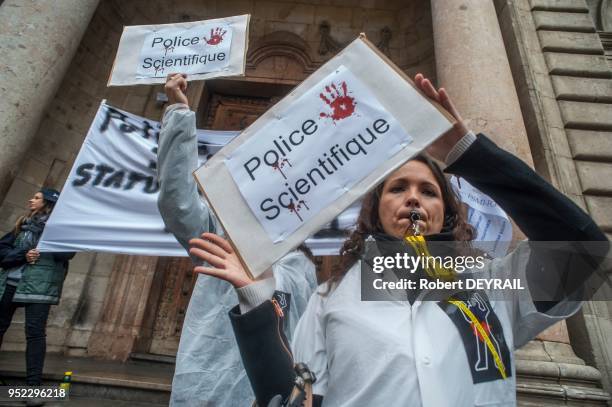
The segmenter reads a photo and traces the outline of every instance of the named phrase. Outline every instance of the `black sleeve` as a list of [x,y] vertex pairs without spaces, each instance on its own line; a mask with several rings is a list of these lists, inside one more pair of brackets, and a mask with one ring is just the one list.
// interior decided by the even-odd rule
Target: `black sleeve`
[[446,168],[446,172],[465,178],[471,184],[495,200],[512,218],[530,240],[541,241],[607,241],[606,237],[590,217],[569,199],[541,177],[521,160],[497,146],[484,135],[479,134],[476,140],[459,159]]
[[0,262],[12,249],[13,251],[13,245],[15,240],[15,236],[13,232],[10,232],[6,234],[0,239]]
[[[447,167],[445,171],[462,177],[491,198],[504,209],[531,241],[550,242],[605,242],[601,244],[572,244],[578,249],[566,252],[564,256],[551,255],[545,246],[530,242],[532,249],[536,247],[540,254],[531,256],[527,269],[527,279],[533,295],[535,289],[547,293],[555,292],[559,300],[577,292],[599,266],[609,249],[606,237],[589,215],[546,181],[521,160],[497,146],[485,136],[480,134],[477,139],[460,158]],[[555,305],[556,301],[535,301],[537,309],[544,312]],[[561,283],[556,285],[550,281],[556,281]]]
[[266,301],[257,307],[242,315],[238,306],[234,307],[229,314],[245,369],[256,397],[257,402],[259,407],[266,407],[271,399],[279,393],[285,400],[291,392],[296,375],[293,368],[294,363],[288,342],[283,332],[282,326],[283,322],[271,301]]
[[9,232],[0,239],[0,268],[6,269],[16,267],[26,263],[27,262],[25,256],[27,250],[13,248],[15,247],[13,245],[15,240],[15,236],[13,232]]

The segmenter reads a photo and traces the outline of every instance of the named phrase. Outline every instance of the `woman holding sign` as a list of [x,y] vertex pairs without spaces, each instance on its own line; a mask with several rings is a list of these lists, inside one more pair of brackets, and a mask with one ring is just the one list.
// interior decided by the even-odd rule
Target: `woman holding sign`
[[[508,300],[498,301],[488,298],[485,291],[465,290],[440,301],[422,301],[429,292],[425,291],[405,301],[361,301],[362,258],[370,240],[404,242],[411,253],[424,253],[437,241],[470,241],[473,235],[456,197],[438,165],[422,154],[408,161],[365,197],[357,228],[342,249],[343,267],[313,295],[295,333],[291,350],[277,328],[284,316],[271,300],[274,284],[272,280],[250,281],[227,240],[209,233],[191,241],[191,254],[209,263],[210,267],[198,266],[195,271],[228,281],[238,290],[239,304],[230,314],[245,366],[260,406],[287,399],[300,392],[294,362],[305,362],[317,378],[312,388],[315,404],[334,406],[431,406],[516,405],[516,372],[512,351],[522,346],[544,329],[576,312],[581,305],[565,296],[551,301],[535,297],[536,290],[547,291],[551,281],[541,277],[558,273],[580,284],[588,277],[588,269],[579,267],[563,270],[556,258],[538,258],[524,242],[506,257],[483,263],[484,271],[492,275],[527,276],[521,281],[530,286]],[[602,241],[607,251],[608,241],[589,216],[517,158],[499,148],[483,135],[476,136],[468,131],[445,91],[436,88],[420,74],[415,77],[416,87],[444,107],[457,119],[454,127],[430,147],[429,153],[447,164],[446,172],[458,175],[495,200],[533,241]],[[451,282],[455,280],[455,269],[434,269],[430,282]],[[595,269],[598,261],[587,255],[584,260]],[[308,381],[308,374],[298,371],[297,375]]]
[[0,346],[4,334],[10,325],[14,313],[18,307],[23,306],[25,310],[26,352],[26,366],[27,372],[26,381],[28,385],[41,385],[43,368],[46,350],[46,325],[51,305],[59,302],[69,260],[75,253],[41,253],[35,248],[53,208],[59,197],[59,191],[43,187],[29,201],[29,211],[18,219],[13,230],[0,239]]
[[[171,399],[171,405],[250,406],[253,394],[241,362],[227,315],[238,299],[232,286],[221,280],[201,275],[195,285],[186,314],[178,350]],[[187,81],[184,75],[169,75],[165,88],[170,103],[163,117],[158,150],[158,169],[160,184],[158,206],[167,228],[187,250],[189,239],[199,236],[205,232],[222,233],[222,229],[206,204],[199,196],[192,172],[198,168],[198,154],[194,112],[190,110],[186,95]],[[315,266],[305,252],[298,250],[290,253],[273,266],[270,275],[276,279],[277,285],[275,300],[285,311],[288,317],[284,324],[285,334],[290,337],[316,286]]]

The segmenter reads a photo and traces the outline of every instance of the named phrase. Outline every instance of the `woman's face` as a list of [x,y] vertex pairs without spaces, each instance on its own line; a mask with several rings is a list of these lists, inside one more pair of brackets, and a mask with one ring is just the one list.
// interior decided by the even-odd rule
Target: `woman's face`
[[428,235],[439,233],[442,229],[444,217],[444,203],[441,190],[432,172],[426,164],[418,161],[409,161],[389,176],[384,183],[380,199],[378,210],[379,219],[386,234],[402,239],[412,225],[409,214],[414,211],[418,212],[421,219],[417,221],[421,234]]
[[41,192],[37,192],[28,202],[29,204],[29,208],[31,212],[37,212],[41,210],[44,206],[44,202],[43,195]]

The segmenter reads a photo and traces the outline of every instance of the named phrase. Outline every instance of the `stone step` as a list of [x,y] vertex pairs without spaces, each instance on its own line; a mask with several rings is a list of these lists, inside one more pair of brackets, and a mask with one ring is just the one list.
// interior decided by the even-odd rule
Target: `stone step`
[[[72,371],[73,375],[70,393],[71,397],[87,401],[87,399],[105,400],[134,403],[145,403],[157,405],[168,405],[174,366],[169,364],[147,361],[130,361],[124,362],[100,360],[83,357],[68,357],[57,354],[47,354],[43,376],[44,385],[59,385],[63,377],[65,371]],[[23,352],[0,352],[0,377],[9,385],[23,385],[25,381],[25,356]]]
[[166,364],[175,365],[176,361],[176,357],[172,356],[152,354],[146,353],[130,353],[130,360],[135,361],[143,361],[161,363]]
[[[166,406],[169,404],[167,403],[135,402],[136,401],[124,401],[109,399],[101,399],[91,398],[73,397],[66,401],[53,401],[45,403],[45,407],[64,407],[68,406],[73,407],[150,407],[159,407]],[[0,407],[23,407],[25,403],[21,402],[10,403],[9,402],[0,402]]]

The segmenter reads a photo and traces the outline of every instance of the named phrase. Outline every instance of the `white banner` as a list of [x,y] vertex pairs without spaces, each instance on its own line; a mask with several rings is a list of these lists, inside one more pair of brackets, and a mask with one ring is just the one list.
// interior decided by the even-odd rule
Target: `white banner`
[[[170,233],[166,232],[157,207],[158,187],[156,171],[157,161],[156,153],[160,124],[102,103],[95,117],[63,189],[59,200],[45,228],[38,247],[42,251],[95,251],[141,255],[170,256],[186,256],[186,252]],[[355,221],[358,209],[354,208],[324,227],[319,238],[308,239],[306,243],[316,255],[336,255],[344,239],[344,230],[351,227]],[[237,135],[238,131],[221,131],[197,130],[199,159],[202,164]]]
[[125,27],[122,35],[108,86],[123,86],[130,85],[164,83],[167,75],[171,73],[187,73],[191,80],[205,79],[222,76],[244,75],[248,37],[249,14],[219,19],[184,23],[159,25],[131,26]]
[[[186,256],[186,252],[171,234],[166,231],[157,207],[158,183],[155,169],[157,161],[156,154],[160,123],[125,112],[102,103],[96,115],[61,193],[60,198],[43,232],[38,248],[42,251],[95,251],[141,255]],[[235,136],[237,132],[217,132],[198,130],[199,151],[206,155],[213,154]],[[201,155],[202,161],[207,158]]]
[[474,246],[487,252],[490,256],[495,258],[505,256],[512,240],[512,226],[506,213],[499,207],[495,201],[474,187],[465,180],[452,175],[451,183],[456,192],[459,196],[461,201],[468,206],[468,221],[476,230],[476,234]]

